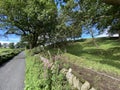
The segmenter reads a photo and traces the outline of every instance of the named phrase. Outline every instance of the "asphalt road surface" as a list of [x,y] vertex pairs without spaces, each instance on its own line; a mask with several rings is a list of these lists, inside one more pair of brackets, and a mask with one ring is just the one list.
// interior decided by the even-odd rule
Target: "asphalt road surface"
[[11,60],[7,63],[0,67],[0,90],[24,90],[24,85],[25,71],[25,55],[23,51],[21,54],[20,52],[20,54],[16,56]]

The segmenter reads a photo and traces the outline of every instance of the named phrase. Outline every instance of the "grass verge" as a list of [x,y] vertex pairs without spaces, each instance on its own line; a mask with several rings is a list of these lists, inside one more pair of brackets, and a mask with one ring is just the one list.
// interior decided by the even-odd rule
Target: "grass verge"
[[56,62],[55,66],[56,68],[54,70],[50,70],[52,69],[50,68],[45,69],[43,63],[40,59],[39,55],[37,56],[32,56],[30,52],[28,51],[26,51],[26,75],[25,82],[25,86],[24,90],[71,90],[69,84],[68,86],[68,82],[66,80],[65,75],[60,73],[59,70],[56,65],[58,64]]

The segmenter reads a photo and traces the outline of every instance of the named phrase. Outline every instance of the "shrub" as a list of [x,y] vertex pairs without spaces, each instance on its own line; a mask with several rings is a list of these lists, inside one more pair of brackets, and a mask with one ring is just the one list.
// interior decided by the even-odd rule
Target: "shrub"
[[6,51],[8,50],[2,52],[0,55],[0,65],[8,61],[18,54],[19,53],[22,51],[17,49],[15,50],[10,50]]

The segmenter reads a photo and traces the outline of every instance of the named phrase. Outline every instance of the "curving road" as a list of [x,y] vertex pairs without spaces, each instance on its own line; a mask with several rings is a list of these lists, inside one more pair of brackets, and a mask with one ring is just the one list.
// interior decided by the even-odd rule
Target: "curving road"
[[22,53],[21,53],[18,55],[14,57],[14,58],[4,65],[0,67],[0,90],[24,90],[24,85],[25,71],[25,55],[23,51]]

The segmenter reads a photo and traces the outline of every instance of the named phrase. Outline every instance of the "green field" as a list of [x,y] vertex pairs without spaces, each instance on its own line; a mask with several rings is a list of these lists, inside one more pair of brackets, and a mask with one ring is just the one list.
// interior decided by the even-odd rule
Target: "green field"
[[113,40],[102,38],[104,39],[98,39],[96,40],[99,47],[98,48],[94,46],[93,41],[92,43],[92,39],[83,40],[83,41],[76,42],[73,44],[69,46],[67,46],[67,53],[64,53],[64,56],[68,58],[66,60],[69,62],[71,62],[79,66],[81,66],[94,69],[95,70],[102,71],[108,73],[119,75],[120,75],[120,42],[117,40]]
[[7,51],[9,51],[13,49],[4,48],[0,48],[0,53]]

